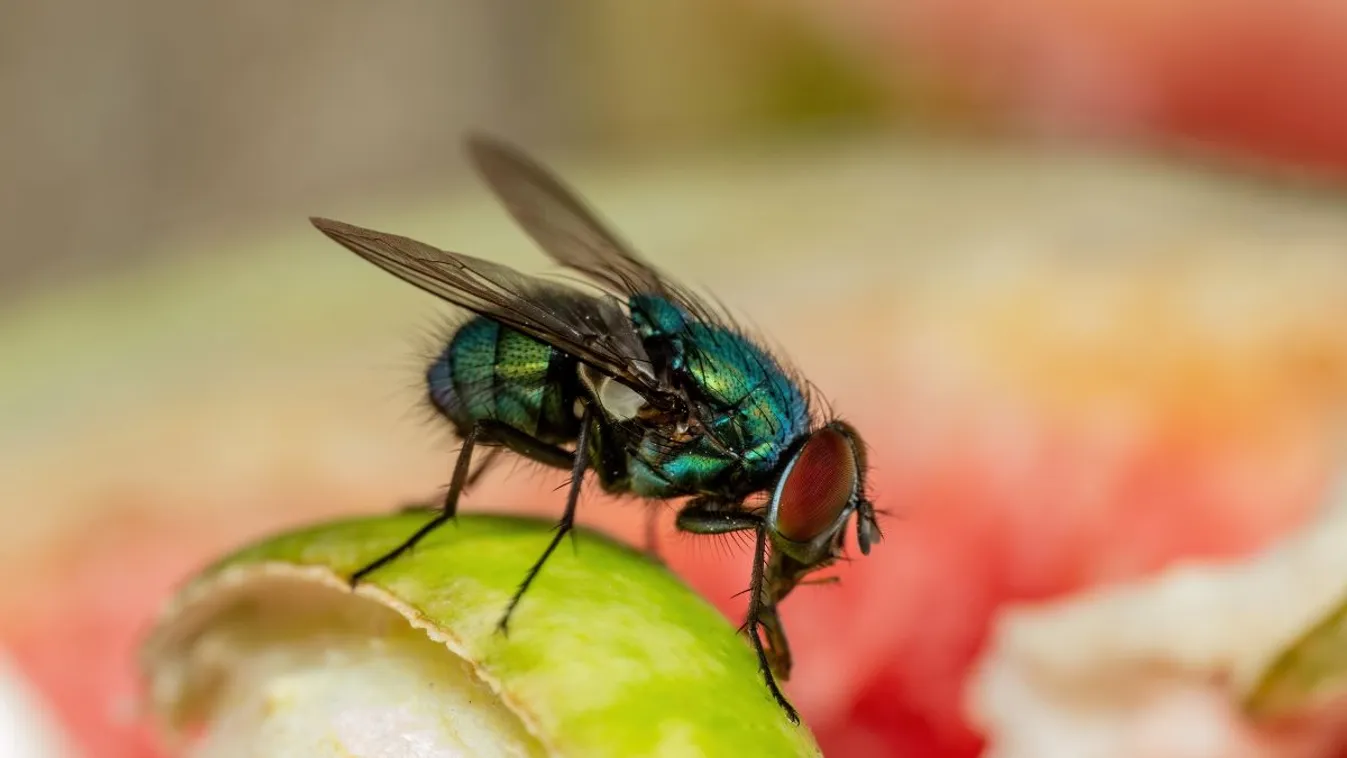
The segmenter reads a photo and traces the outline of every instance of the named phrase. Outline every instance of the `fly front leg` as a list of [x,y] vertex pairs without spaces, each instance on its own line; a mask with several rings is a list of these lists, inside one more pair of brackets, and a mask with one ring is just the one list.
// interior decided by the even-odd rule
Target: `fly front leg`
[[[793,723],[799,724],[798,714],[785,697],[776,680],[774,671],[784,665],[783,680],[790,669],[790,654],[774,603],[764,602],[769,583],[765,572],[768,548],[768,527],[760,516],[711,500],[698,498],[678,512],[676,524],[680,530],[700,534],[722,534],[752,529],[756,534],[748,613],[744,628],[749,637],[758,659],[760,671],[771,694]],[[771,641],[771,653],[763,643],[763,632]]]
[[[773,673],[772,660],[763,644],[760,628],[767,625],[767,635],[772,636],[774,628],[779,633],[780,627],[774,606],[764,606],[763,599],[765,588],[765,568],[767,548],[767,525],[761,522],[756,528],[756,537],[749,607],[745,627],[748,632],[758,659],[760,671],[769,690],[792,723],[799,724],[799,717],[793,706],[788,702],[780,688]],[[764,624],[764,616],[772,619],[774,626]]]
[[784,681],[789,679],[793,663],[789,645],[784,629],[775,605],[764,604],[759,613],[759,620],[763,631],[768,641],[769,653],[769,659],[772,670],[778,678]]
[[592,408],[586,403],[575,451],[571,460],[571,478],[565,510],[554,530],[554,535],[543,553],[532,566],[512,597],[504,613],[497,626],[499,632],[507,635],[510,617],[525,593],[561,540],[573,529],[578,500],[588,460],[590,438],[592,422]]
[[[498,448],[491,450],[480,468],[469,476],[472,454],[477,444],[490,444],[503,446],[544,464],[564,468],[570,465],[571,454],[560,448],[532,437],[500,422],[486,420],[477,422],[464,438],[464,443],[459,452],[450,484],[444,499],[437,513],[424,525],[396,547],[354,573],[348,582],[354,587],[367,575],[387,565],[411,549],[424,538],[456,515],[458,499],[468,483],[476,479],[491,461]],[[404,512],[420,508],[403,508]]]

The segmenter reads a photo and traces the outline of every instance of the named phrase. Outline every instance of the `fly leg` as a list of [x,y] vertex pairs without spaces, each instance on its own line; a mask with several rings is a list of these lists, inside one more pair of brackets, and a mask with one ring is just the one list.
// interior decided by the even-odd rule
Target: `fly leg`
[[455,516],[458,497],[465,485],[474,446],[483,434],[483,424],[477,423],[465,437],[463,445],[457,458],[451,482],[444,501],[438,513],[419,529],[395,548],[357,571],[350,577],[350,585],[355,586],[366,576],[393,561],[409,550],[430,533]]
[[[744,629],[748,635],[758,659],[760,672],[769,691],[792,723],[799,724],[798,714],[782,693],[775,676],[773,662],[780,666],[784,661],[788,672],[789,653],[784,644],[784,636],[774,604],[764,603],[764,596],[767,591],[766,562],[768,546],[767,525],[759,515],[734,509],[717,508],[715,503],[699,499],[693,501],[679,511],[676,523],[680,530],[702,534],[720,534],[751,529],[756,533],[749,606]],[[764,630],[773,643],[773,654],[769,654],[761,636]],[[783,643],[784,658],[774,648],[778,639]]]
[[503,447],[492,447],[487,451],[486,455],[476,468],[468,477],[465,484],[465,488],[470,488],[480,479],[499,457]]
[[452,478],[444,500],[438,511],[429,521],[396,547],[354,573],[348,581],[354,587],[367,575],[387,565],[408,551],[428,535],[455,516],[459,497],[468,482],[475,478],[491,459],[490,453],[482,466],[470,479],[469,473],[472,454],[476,444],[491,444],[502,445],[543,464],[563,468],[570,465],[571,454],[562,449],[531,437],[500,422],[486,420],[477,422],[465,437],[456,462]]
[[776,676],[782,680],[788,680],[792,666],[792,657],[786,635],[775,605],[769,605],[765,604],[760,610],[759,618],[762,629],[767,638],[770,650],[769,657],[772,669]]
[[527,590],[538,574],[547,560],[574,525],[574,518],[588,460],[590,431],[592,424],[592,408],[586,404],[571,465],[571,477],[567,500],[564,512],[554,529],[554,535],[543,553],[532,566],[515,592],[497,626],[499,632],[508,635],[508,626],[511,615]]
[[[763,602],[765,565],[767,548],[767,525],[760,522],[756,528],[756,541],[751,584],[749,608],[745,625],[758,658],[759,668],[767,686],[792,723],[799,724],[799,716],[793,707],[786,699],[776,681],[767,651],[764,646],[760,629],[763,624],[764,607]],[[776,619],[775,607],[771,607],[767,612],[770,618]],[[773,627],[769,626],[768,633],[771,637]],[[779,631],[779,623],[775,623],[775,629]]]
[[781,680],[788,680],[793,662],[785,630],[777,611],[781,601],[801,584],[822,583],[836,581],[836,577],[810,580],[805,578],[813,568],[781,552],[773,552],[765,570],[764,600],[760,618],[763,630],[769,642],[773,670]]
[[677,512],[675,526],[681,531],[706,535],[723,534],[754,529],[763,523],[760,516],[731,507],[726,507],[714,501],[697,497]]
[[658,551],[660,510],[652,505],[647,512],[645,530],[645,546],[644,551],[647,556],[660,564],[664,563]]
[[[468,476],[464,485],[464,490],[470,489],[493,464],[498,458],[500,453],[504,448],[498,446],[489,448],[485,456]],[[398,513],[428,512],[442,510],[444,506],[428,503],[413,503],[400,507]]]

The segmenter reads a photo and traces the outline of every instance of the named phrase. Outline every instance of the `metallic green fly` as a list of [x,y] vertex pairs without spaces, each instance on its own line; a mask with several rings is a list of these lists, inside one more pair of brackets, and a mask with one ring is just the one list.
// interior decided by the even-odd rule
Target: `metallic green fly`
[[[802,379],[730,321],[641,259],[553,174],[515,148],[485,136],[471,136],[466,143],[470,161],[521,227],[558,263],[587,275],[601,290],[591,292],[523,274],[507,267],[398,236],[315,217],[311,222],[331,239],[401,279],[476,314],[457,328],[426,372],[430,401],[464,439],[442,507],[428,523],[393,550],[353,575],[353,583],[396,558],[455,515],[462,490],[503,450],[572,473],[565,509],[551,541],[521,582],[498,624],[506,632],[512,611],[573,523],[584,474],[592,469],[604,491],[650,499],[689,498],[676,515],[679,530],[700,534],[750,532],[756,535],[746,627],[768,689],[793,722],[799,719],[775,680],[788,678],[792,660],[776,607],[809,574],[841,558],[847,526],[854,516],[857,545],[864,554],[882,537],[866,489],[865,446],[851,424],[814,413]],[[490,451],[474,472],[469,466],[479,446]]]

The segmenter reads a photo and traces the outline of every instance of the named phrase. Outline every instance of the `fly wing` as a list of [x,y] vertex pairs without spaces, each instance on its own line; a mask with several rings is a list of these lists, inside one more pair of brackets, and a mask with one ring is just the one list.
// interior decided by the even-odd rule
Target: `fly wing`
[[618,302],[610,297],[596,297],[528,276],[501,265],[459,253],[448,252],[403,236],[380,232],[329,219],[311,218],[313,225],[330,238],[370,262],[429,293],[529,335],[579,359],[637,391],[659,408],[675,400],[669,391],[658,383],[642,344]]
[[473,165],[515,220],[543,250],[559,263],[581,272],[616,292],[627,294],[655,294],[672,295],[671,288],[655,269],[633,252],[630,247],[608,228],[586,204],[552,172],[514,147],[493,138],[478,134],[467,138],[467,152]]
[[[733,322],[725,308],[711,306],[680,285],[664,277],[608,228],[577,194],[554,173],[516,147],[486,135],[476,134],[467,137],[467,150],[473,165],[510,213],[536,243],[557,262],[581,272],[615,293],[626,295],[655,295],[679,307],[686,315],[682,329],[697,325],[714,325],[718,329],[702,330],[698,338],[682,340],[683,360],[690,365],[716,357],[707,353],[723,349],[705,343],[717,335],[733,344],[741,360],[753,362],[745,368],[769,378],[786,370],[777,363],[765,365],[766,351],[738,345],[744,331]],[[702,421],[714,422],[709,416]]]
[[[735,354],[745,373],[756,373],[772,388],[796,384],[794,377],[778,382],[772,379],[787,370],[763,350],[741,344],[749,342],[724,308],[711,307],[684,287],[665,278],[610,229],[585,202],[554,173],[516,147],[488,136],[477,134],[469,136],[465,144],[471,163],[517,222],[548,255],[561,264],[581,272],[617,295],[653,295],[679,307],[687,317],[681,327],[685,332],[694,325],[714,327],[698,330],[698,336],[681,341],[682,359],[688,365],[702,364],[718,357],[724,359],[724,350],[706,341],[721,339],[734,343]],[[722,409],[692,409],[706,430],[714,428]],[[688,387],[680,386],[670,389],[685,398]],[[727,444],[713,431],[714,441]],[[657,374],[664,375],[663,367],[657,367]],[[778,400],[784,406],[789,406],[789,400]],[[628,298],[629,307],[636,307]]]

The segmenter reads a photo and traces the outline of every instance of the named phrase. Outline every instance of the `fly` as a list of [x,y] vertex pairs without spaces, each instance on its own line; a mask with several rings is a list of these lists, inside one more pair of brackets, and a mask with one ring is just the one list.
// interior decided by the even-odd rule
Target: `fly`
[[[865,446],[854,427],[840,420],[815,417],[802,381],[791,369],[695,296],[647,264],[552,173],[511,145],[475,134],[465,144],[473,167],[532,240],[558,263],[584,274],[599,287],[597,294],[523,274],[508,267],[399,236],[321,218],[310,221],[327,236],[378,267],[476,315],[458,327],[425,373],[430,400],[463,440],[444,501],[435,516],[400,545],[352,575],[352,584],[392,561],[455,515],[461,493],[504,450],[571,473],[565,508],[549,544],[524,577],[497,625],[505,633],[512,613],[560,541],[573,528],[578,497],[586,471],[593,470],[603,491],[653,499],[688,498],[676,517],[677,529],[696,534],[754,533],[754,552],[746,630],[768,689],[794,723],[799,719],[775,680],[788,678],[792,660],[776,607],[809,574],[838,560],[853,516],[857,544],[864,555],[882,537],[866,489]],[[474,471],[470,466],[477,447],[490,450]]]

